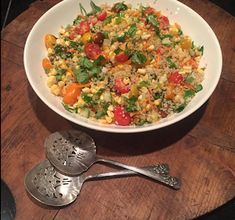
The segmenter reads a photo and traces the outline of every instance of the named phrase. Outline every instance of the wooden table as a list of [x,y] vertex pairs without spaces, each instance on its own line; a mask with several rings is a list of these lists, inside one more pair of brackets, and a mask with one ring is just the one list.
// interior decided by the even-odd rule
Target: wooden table
[[[23,63],[23,49],[28,34],[34,24],[44,12],[54,5],[59,0],[45,0],[37,1],[27,10],[8,25],[3,33],[1,42],[2,46],[2,79],[1,92],[2,104],[1,108],[2,142],[1,154],[2,164],[1,169],[3,178],[12,191],[16,201],[16,219],[54,219],[58,220],[75,219],[89,220],[94,219],[120,220],[125,219],[136,220],[155,219],[190,219],[208,212],[224,204],[235,196],[235,52],[235,38],[231,39],[235,32],[235,18],[207,0],[181,0],[195,10],[206,20],[216,33],[221,44],[223,55],[223,69],[221,78],[215,91],[207,103],[189,117],[175,125],[159,130],[141,134],[129,135],[110,134],[94,131],[80,127],[62,118],[51,110],[39,99],[30,86],[26,78]],[[55,131],[70,128],[84,130],[94,137],[98,146],[98,153],[102,156],[129,164],[139,166],[161,162],[165,162],[169,164],[173,175],[181,177],[182,187],[180,191],[175,191],[146,179],[137,177],[124,178],[86,183],[77,201],[68,207],[61,209],[50,208],[37,205],[26,193],[24,187],[24,176],[30,169],[45,158],[43,143],[46,136]],[[90,172],[97,172],[106,171],[112,169],[101,165],[94,165]]]

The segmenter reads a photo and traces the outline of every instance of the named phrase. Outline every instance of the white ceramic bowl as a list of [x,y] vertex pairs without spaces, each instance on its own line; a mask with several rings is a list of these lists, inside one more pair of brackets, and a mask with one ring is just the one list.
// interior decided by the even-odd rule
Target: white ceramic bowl
[[[180,24],[184,33],[190,35],[197,45],[204,45],[204,54],[200,65],[206,65],[205,78],[202,84],[203,86],[203,90],[197,94],[185,109],[180,113],[178,113],[157,123],[141,127],[108,125],[103,125],[78,116],[78,115],[67,112],[62,105],[60,99],[51,94],[47,86],[46,81],[47,76],[45,74],[41,64],[42,59],[47,56],[47,52],[45,48],[43,40],[45,35],[49,33],[56,35],[62,24],[63,25],[71,24],[74,19],[79,13],[79,1],[88,11],[90,10],[89,1],[87,0],[64,0],[49,10],[36,22],[29,35],[26,42],[24,52],[24,65],[29,82],[36,93],[44,103],[61,116],[73,122],[82,126],[101,131],[121,133],[129,133],[142,132],[161,128],[180,121],[194,112],[207,101],[215,89],[221,75],[222,63],[222,55],[219,43],[216,36],[213,31],[204,19],[194,11],[185,5],[175,0],[159,0],[155,1],[127,0],[124,2],[130,3],[134,6],[138,6],[142,2],[143,5],[149,5],[157,9],[162,11],[162,13],[169,17],[171,23],[176,22]],[[97,5],[102,4],[106,2],[110,4],[117,2],[117,0],[94,0]]]

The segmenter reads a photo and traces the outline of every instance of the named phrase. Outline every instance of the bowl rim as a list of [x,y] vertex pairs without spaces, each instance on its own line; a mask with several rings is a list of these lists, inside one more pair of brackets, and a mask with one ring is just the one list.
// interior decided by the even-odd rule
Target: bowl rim
[[52,110],[64,118],[76,124],[90,129],[111,133],[137,133],[150,131],[159,129],[176,123],[186,118],[199,109],[210,97],[216,88],[220,79],[222,72],[222,62],[223,64],[222,51],[218,39],[216,35],[208,23],[195,11],[188,6],[179,1],[171,0],[167,0],[187,10],[192,14],[196,16],[207,28],[212,38],[217,49],[218,54],[218,63],[219,69],[217,69],[218,74],[216,74],[217,77],[214,84],[210,87],[205,97],[198,101],[198,103],[190,108],[188,111],[170,120],[159,123],[156,123],[145,126],[117,126],[113,127],[110,125],[105,126],[100,123],[89,123],[89,121],[82,120],[78,120],[78,118],[72,116],[58,109],[53,105],[40,93],[38,89],[34,83],[33,79],[31,76],[30,71],[28,65],[28,48],[30,47],[29,43],[37,26],[46,15],[49,14],[58,7],[59,7],[63,4],[65,4],[70,1],[62,1],[58,3],[51,8],[42,15],[36,22],[28,35],[24,48],[23,62],[27,78],[30,84],[34,91],[41,100],[43,102]]

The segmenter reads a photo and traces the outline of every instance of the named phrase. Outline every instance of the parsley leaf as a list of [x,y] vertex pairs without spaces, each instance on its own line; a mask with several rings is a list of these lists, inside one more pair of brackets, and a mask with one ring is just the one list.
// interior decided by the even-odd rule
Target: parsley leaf
[[159,24],[158,20],[157,22],[157,17],[153,14],[151,14],[146,17],[148,22],[148,23],[152,24],[152,25],[157,27]]
[[112,15],[111,15],[107,17],[103,22],[104,26],[105,25],[109,24],[112,20]]
[[89,80],[89,74],[84,69],[80,68],[81,69],[76,69],[75,68],[74,73],[78,82],[83,83],[87,83]]
[[134,96],[130,97],[132,98],[126,99],[126,103],[125,110],[127,112],[132,112],[137,111],[137,109],[136,102],[138,98]]
[[203,88],[204,87],[200,84],[198,84],[195,89],[195,91],[196,93],[202,90]]
[[81,57],[78,63],[80,66],[80,67],[90,69],[94,66],[93,62],[92,62],[86,57]]
[[136,51],[137,52],[134,52],[131,58],[132,62],[136,64],[144,64],[147,60],[146,56],[140,52]]
[[131,37],[134,36],[137,30],[137,28],[136,24],[132,24],[128,30],[127,32],[127,36]]
[[204,50],[204,46],[202,46],[197,50],[200,51],[203,56]]
[[169,66],[169,68],[173,68],[176,69],[177,67],[177,65],[172,61],[170,57],[167,57],[166,60],[168,62]]
[[96,13],[101,11],[101,8],[98,6],[92,1],[90,1],[90,4],[93,11],[94,12]]

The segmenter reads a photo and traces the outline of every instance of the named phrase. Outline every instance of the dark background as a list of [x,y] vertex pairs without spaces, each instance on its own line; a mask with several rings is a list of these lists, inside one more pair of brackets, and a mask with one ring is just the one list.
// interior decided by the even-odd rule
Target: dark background
[[[3,27],[10,23],[12,20],[29,7],[30,4],[36,0],[1,0],[1,29],[2,31]],[[199,220],[235,220],[235,199],[234,199],[223,206],[219,208],[218,208],[212,212],[198,218],[196,219]],[[223,8],[229,13],[234,16],[235,16],[235,0],[210,0],[214,3]],[[9,194],[4,193],[0,193],[2,194],[1,199],[1,209],[3,208],[4,209],[8,211],[13,210],[16,208],[7,206],[14,206],[14,202],[13,204],[9,199]],[[8,190],[5,188],[3,189],[1,184],[1,191],[3,192]],[[1,212],[1,216],[3,217],[2,214],[3,209]],[[6,217],[2,219],[6,220]]]

